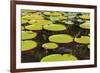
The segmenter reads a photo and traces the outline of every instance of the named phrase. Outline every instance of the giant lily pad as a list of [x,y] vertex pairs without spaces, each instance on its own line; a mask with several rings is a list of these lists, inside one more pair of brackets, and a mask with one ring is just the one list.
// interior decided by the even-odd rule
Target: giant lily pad
[[70,35],[64,34],[55,34],[57,35],[53,35],[49,37],[49,41],[59,43],[69,43],[73,41],[73,39]]
[[61,31],[66,29],[66,27],[64,25],[60,24],[52,24],[48,25],[45,25],[43,28],[47,30],[54,31]]
[[49,55],[41,59],[41,62],[48,62],[61,61],[74,61],[78,59],[74,56],[70,54],[63,54],[65,55],[57,54],[52,54],[54,55]]
[[36,47],[37,45],[38,44],[34,41],[26,40],[28,41],[22,41],[22,44],[21,51],[27,51],[32,49]]
[[80,25],[80,27],[86,29],[90,29],[90,23],[91,22],[87,21],[86,22]]
[[52,24],[52,22],[48,20],[32,20],[28,22],[31,24],[41,25]]
[[90,43],[90,37],[86,36],[81,36],[81,38],[75,38],[75,42],[79,43],[86,44]]
[[40,25],[29,25],[25,27],[26,29],[31,30],[42,30],[42,26]]
[[63,22],[66,24],[71,25],[72,25],[74,24],[75,23],[69,20],[68,21],[64,20]]
[[54,49],[58,47],[59,46],[55,43],[44,43],[42,46],[43,48],[48,49]]
[[35,32],[29,31],[22,31],[22,40],[35,38],[37,35]]

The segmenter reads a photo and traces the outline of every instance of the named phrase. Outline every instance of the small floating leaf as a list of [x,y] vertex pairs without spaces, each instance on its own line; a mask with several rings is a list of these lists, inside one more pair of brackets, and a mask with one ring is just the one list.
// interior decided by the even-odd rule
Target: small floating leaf
[[37,35],[35,32],[29,31],[22,31],[22,40],[35,38]]
[[32,49],[36,47],[37,45],[38,44],[34,41],[26,40],[28,41],[22,41],[22,46],[21,51],[27,51]]
[[49,55],[41,59],[41,62],[48,62],[61,61],[74,61],[78,59],[74,56],[70,54],[63,54],[65,55],[57,54],[51,54],[53,55]]
[[73,39],[70,35],[64,34],[55,34],[57,35],[53,35],[49,37],[49,41],[59,43],[69,43],[73,41]]
[[44,43],[42,46],[43,48],[48,49],[54,49],[58,47],[59,46],[55,43]]
[[90,43],[90,37],[86,36],[81,36],[81,38],[75,38],[75,42],[79,43],[86,44]]
[[64,25],[60,24],[49,24],[51,25],[47,25],[43,26],[44,29],[52,31],[61,31],[66,29],[66,27]]

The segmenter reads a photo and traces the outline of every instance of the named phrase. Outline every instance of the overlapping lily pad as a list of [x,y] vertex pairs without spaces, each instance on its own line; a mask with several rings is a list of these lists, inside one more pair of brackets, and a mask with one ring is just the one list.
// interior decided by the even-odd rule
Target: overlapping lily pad
[[63,54],[65,55],[57,54],[51,54],[53,55],[49,55],[41,59],[41,62],[48,62],[61,61],[74,61],[78,59],[74,56],[70,54]]

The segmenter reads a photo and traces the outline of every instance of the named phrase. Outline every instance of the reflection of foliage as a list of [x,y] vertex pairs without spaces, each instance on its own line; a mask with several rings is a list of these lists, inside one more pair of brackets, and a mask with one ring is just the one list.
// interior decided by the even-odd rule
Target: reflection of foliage
[[[71,60],[69,55],[73,56],[75,59],[76,60],[83,60],[88,59],[90,58],[89,54],[90,54],[90,20],[90,15],[89,13],[79,12],[70,12],[52,11],[44,11],[26,10],[22,10],[21,15],[21,20],[22,28],[21,26],[22,32],[22,48],[23,46],[23,42],[25,43],[25,41],[30,41],[35,42],[34,45],[30,44],[30,42],[25,44],[24,46],[25,47],[27,47],[27,51],[22,51],[22,62],[39,62],[48,56],[50,56],[56,54],[60,55],[60,56],[65,54],[68,56],[63,58],[66,60],[68,59]],[[60,61],[55,59],[58,59],[55,57],[53,58],[57,61]],[[52,60],[51,58],[50,60]]]

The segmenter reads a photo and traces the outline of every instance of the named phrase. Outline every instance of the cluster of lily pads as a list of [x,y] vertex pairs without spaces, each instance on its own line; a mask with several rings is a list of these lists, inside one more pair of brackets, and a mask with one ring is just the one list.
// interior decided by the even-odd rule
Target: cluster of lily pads
[[27,10],[22,10],[21,15],[21,35],[22,33],[21,40],[21,56],[22,62],[40,62],[63,61],[68,61],[81,60],[85,60],[90,58],[90,38],[90,17],[89,13],[79,12],[71,12],[53,11],[45,11]]

